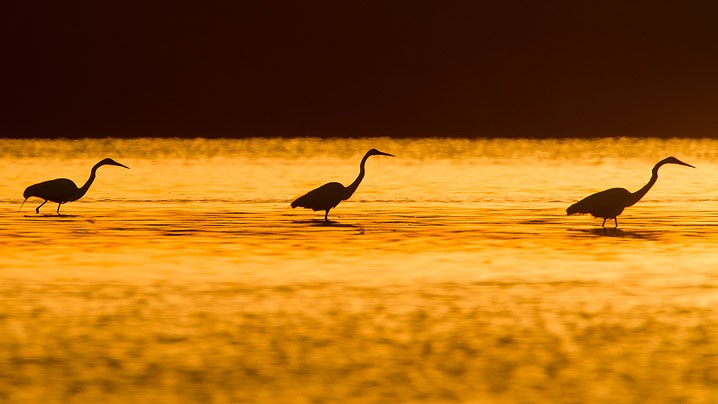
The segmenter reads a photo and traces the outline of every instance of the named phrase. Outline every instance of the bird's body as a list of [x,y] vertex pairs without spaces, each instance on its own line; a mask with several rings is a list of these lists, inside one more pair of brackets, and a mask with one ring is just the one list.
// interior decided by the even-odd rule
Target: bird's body
[[60,178],[39,183],[27,187],[23,194],[24,199],[23,206],[29,197],[37,197],[44,200],[42,204],[36,208],[36,213],[39,213],[39,209],[48,201],[58,203],[57,213],[59,213],[60,206],[65,203],[75,201],[84,196],[95,179],[97,169],[103,165],[114,165],[129,168],[108,158],[96,164],[91,170],[90,177],[82,187],[78,188],[74,182],[65,178]]
[[78,200],[79,189],[73,181],[65,178],[59,178],[57,179],[51,180],[32,185],[27,188],[23,194],[25,198],[32,196],[44,199],[52,202],[63,203]]
[[593,194],[574,204],[568,207],[566,211],[568,215],[577,214],[590,214],[595,217],[604,219],[602,226],[605,227],[605,223],[607,219],[614,219],[617,228],[617,216],[621,214],[625,208],[632,206],[636,203],[647,193],[657,180],[658,176],[658,169],[665,164],[677,164],[695,168],[692,165],[682,162],[674,157],[669,157],[655,164],[652,170],[652,175],[648,183],[639,190],[633,193],[623,188],[613,188]]
[[325,211],[325,221],[328,221],[328,212],[342,201],[348,199],[357,189],[365,174],[365,163],[369,156],[376,155],[394,156],[371,148],[364,156],[360,164],[360,173],[353,183],[347,187],[337,182],[331,182],[323,185],[298,198],[290,204],[292,208],[301,207],[311,209],[314,211]]
[[314,211],[328,211],[338,205],[343,200],[348,199],[345,197],[346,187],[337,182],[332,182],[321,186],[311,191],[291,203],[292,208],[301,207],[312,209]]
[[596,193],[570,206],[567,210],[567,215],[588,213],[595,217],[604,218],[603,226],[605,226],[605,220],[611,218],[615,220],[617,225],[617,216],[621,214],[628,205],[631,194],[632,193],[624,188],[614,188]]

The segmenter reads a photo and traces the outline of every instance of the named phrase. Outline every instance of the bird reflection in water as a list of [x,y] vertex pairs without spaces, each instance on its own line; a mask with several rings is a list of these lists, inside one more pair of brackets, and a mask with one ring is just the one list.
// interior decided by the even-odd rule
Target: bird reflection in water
[[572,230],[579,233],[588,233],[596,236],[623,239],[659,240],[666,232],[662,230],[640,231],[628,231],[616,228],[612,228],[600,227],[602,228],[580,229]]
[[91,170],[90,176],[84,185],[79,189],[72,180],[64,178],[60,178],[39,183],[27,187],[23,194],[24,200],[20,208],[21,210],[28,198],[33,197],[44,199],[43,203],[36,208],[36,213],[39,213],[39,208],[49,201],[58,203],[57,214],[61,215],[59,211],[62,204],[77,200],[84,196],[95,179],[97,169],[104,165],[113,165],[123,167],[128,169],[130,168],[109,158],[106,158],[96,164]]
[[329,223],[328,214],[331,209],[337,206],[340,202],[349,198],[355,192],[365,175],[365,163],[370,156],[379,155],[395,157],[394,155],[382,152],[375,149],[370,149],[363,157],[360,164],[360,171],[358,176],[353,183],[346,187],[337,182],[331,182],[321,186],[296,199],[291,204],[291,208],[302,207],[318,211],[322,210],[325,211],[324,221]]
[[616,229],[617,227],[617,216],[621,214],[625,208],[632,206],[640,200],[651,188],[657,180],[659,168],[665,164],[677,164],[695,168],[694,166],[683,162],[674,157],[668,157],[658,162],[652,169],[652,175],[648,183],[636,192],[632,193],[623,188],[614,188],[599,192],[589,196],[578,202],[568,207],[566,211],[568,215],[588,213],[595,217],[604,219],[602,225],[605,229],[605,223],[607,219],[614,219]]

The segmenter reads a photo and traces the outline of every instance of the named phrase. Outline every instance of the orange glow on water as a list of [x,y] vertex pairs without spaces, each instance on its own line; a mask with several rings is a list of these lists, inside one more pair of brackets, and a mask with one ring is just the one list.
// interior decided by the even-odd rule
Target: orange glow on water
[[[718,313],[716,233],[718,152],[714,140],[678,140],[393,140],[380,138],[348,140],[165,140],[9,141],[0,154],[0,244],[4,245],[0,265],[0,369],[14,369],[0,376],[0,398],[12,401],[97,401],[111,397],[127,397],[142,401],[492,401],[560,401],[567,393],[578,402],[674,400],[709,401],[715,397]],[[619,230],[601,230],[599,218],[565,216],[565,207],[591,193],[618,185],[634,191],[645,184],[656,161],[673,154],[698,168],[664,167],[648,196],[619,216]],[[132,170],[103,167],[85,198],[62,206],[65,217],[55,217],[52,202],[35,215],[38,200],[30,200],[18,214],[24,186],[60,176],[84,184],[91,166],[104,157],[114,158]],[[372,146],[398,157],[368,159],[366,176],[355,195],[330,212],[334,225],[322,225],[323,212],[288,208],[292,199],[330,180],[348,184],[357,176],[359,159]]]

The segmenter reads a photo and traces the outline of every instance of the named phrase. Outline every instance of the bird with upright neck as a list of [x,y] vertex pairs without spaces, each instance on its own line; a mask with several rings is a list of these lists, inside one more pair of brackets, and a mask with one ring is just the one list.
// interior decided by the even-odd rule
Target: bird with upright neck
[[328,223],[328,214],[331,209],[335,207],[342,201],[351,197],[358,187],[365,175],[365,163],[370,156],[379,155],[395,157],[394,155],[382,152],[375,149],[371,149],[363,157],[360,164],[360,171],[358,176],[350,185],[346,187],[337,182],[331,182],[317,188],[298,198],[290,204],[292,208],[302,207],[318,211],[323,210],[325,213],[324,221]]
[[621,214],[625,208],[632,206],[640,200],[652,187],[657,181],[659,168],[666,164],[676,164],[696,168],[693,166],[683,162],[674,157],[668,157],[658,162],[653,168],[651,177],[647,184],[637,191],[633,193],[623,188],[614,188],[599,192],[589,196],[567,208],[567,215],[580,214],[590,214],[595,217],[603,218],[602,227],[605,227],[605,223],[607,219],[614,219],[616,228],[617,228],[617,216]]
[[20,210],[29,197],[35,197],[44,199],[44,202],[36,208],[36,213],[39,213],[39,208],[49,201],[58,203],[57,214],[60,215],[59,210],[62,204],[69,202],[78,200],[86,194],[96,177],[96,172],[98,168],[104,165],[113,165],[123,167],[128,169],[130,168],[109,158],[106,158],[94,165],[91,171],[90,176],[86,182],[82,187],[78,188],[73,181],[65,178],[60,178],[39,183],[27,187],[23,194],[25,199],[20,208]]

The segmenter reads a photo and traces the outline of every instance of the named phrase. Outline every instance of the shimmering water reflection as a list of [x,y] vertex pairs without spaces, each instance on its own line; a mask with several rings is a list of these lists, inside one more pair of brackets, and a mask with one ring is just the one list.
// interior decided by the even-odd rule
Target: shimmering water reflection
[[[707,402],[718,400],[718,281],[717,268],[718,143],[710,140],[448,140],[444,139],[398,140],[380,138],[345,140],[163,140],[5,141],[0,153],[0,297],[0,400],[19,402],[158,401],[275,402],[346,401],[625,402]],[[619,229],[601,229],[599,218],[565,216],[565,207],[590,193],[615,186],[636,190],[648,181],[653,164],[671,154],[697,167],[664,166],[656,185],[643,200],[619,216]],[[26,185],[63,176],[83,184],[92,165],[106,156],[130,166],[131,170],[101,167],[96,182],[83,199],[63,206],[64,217],[57,217],[51,202],[35,215],[36,199],[18,211]],[[371,158],[358,192],[330,213],[331,223],[325,225],[322,213],[288,208],[292,199],[328,181],[350,182],[356,177],[360,157],[373,146],[398,158]]]

